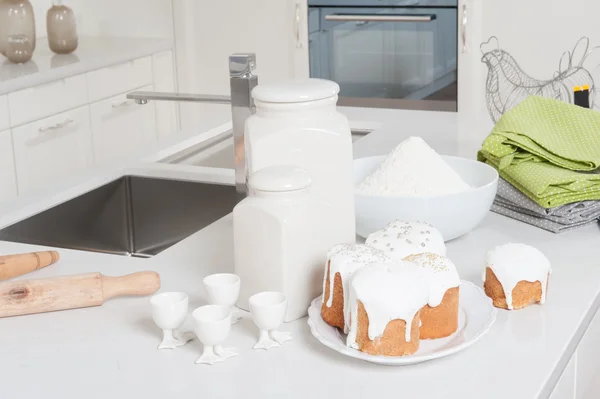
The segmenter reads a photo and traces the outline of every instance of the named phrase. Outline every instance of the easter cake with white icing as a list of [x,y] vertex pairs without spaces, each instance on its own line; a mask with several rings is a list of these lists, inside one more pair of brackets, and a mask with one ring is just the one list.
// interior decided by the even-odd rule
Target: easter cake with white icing
[[416,265],[406,262],[395,262],[369,265],[356,271],[350,283],[349,307],[350,309],[347,345],[360,351],[374,355],[395,356],[401,356],[413,354],[418,350],[420,341],[420,311],[428,303],[430,295],[430,286],[428,281]]
[[551,270],[550,262],[542,252],[535,248],[525,244],[515,243],[509,243],[495,248],[489,251],[486,258],[486,265],[483,275],[485,293],[493,300],[493,305],[499,308],[514,310],[523,308],[535,303],[545,304],[549,277]]
[[321,315],[324,321],[330,325],[341,329],[347,332],[349,282],[354,272],[365,266],[376,263],[383,263],[393,261],[384,252],[372,247],[360,244],[341,244],[333,247],[328,251],[323,283],[323,295],[321,309]]
[[418,266],[429,283],[430,290],[428,302],[421,311],[420,316],[421,322],[420,335],[420,339],[436,339],[446,337],[454,333],[458,329],[459,307],[459,293],[460,279],[455,266],[451,260],[443,256],[432,253],[421,253],[407,256],[404,260],[412,263]]
[[444,256],[446,255],[446,247],[441,233],[431,225],[425,222],[413,221],[396,221],[391,223],[386,227],[369,235],[365,244],[381,250],[394,259],[401,260],[410,255],[428,252]]

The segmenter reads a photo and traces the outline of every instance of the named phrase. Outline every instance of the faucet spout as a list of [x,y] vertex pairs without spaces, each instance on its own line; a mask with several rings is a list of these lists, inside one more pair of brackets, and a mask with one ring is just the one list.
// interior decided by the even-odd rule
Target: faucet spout
[[256,67],[256,55],[252,53],[236,53],[229,56],[230,88],[231,96],[159,92],[135,91],[127,94],[127,99],[133,99],[138,104],[146,104],[151,100],[192,102],[222,104],[231,104],[232,122],[233,129],[235,174],[236,189],[239,200],[247,195],[247,170],[244,138],[245,120],[251,115],[255,113],[255,106],[251,93],[253,88],[258,85],[258,77],[252,73]]
[[220,104],[231,104],[231,97],[220,95],[207,95],[183,93],[160,92],[138,91],[127,93],[127,99],[134,99],[139,104],[145,104],[150,100],[168,101],[191,102],[196,102]]

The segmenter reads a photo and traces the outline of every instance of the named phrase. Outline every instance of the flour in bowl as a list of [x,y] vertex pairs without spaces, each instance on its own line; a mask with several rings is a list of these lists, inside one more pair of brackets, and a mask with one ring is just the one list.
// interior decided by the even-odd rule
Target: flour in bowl
[[357,189],[357,194],[377,196],[432,196],[456,193],[465,191],[471,188],[421,137],[410,137],[396,147],[375,172],[363,180]]

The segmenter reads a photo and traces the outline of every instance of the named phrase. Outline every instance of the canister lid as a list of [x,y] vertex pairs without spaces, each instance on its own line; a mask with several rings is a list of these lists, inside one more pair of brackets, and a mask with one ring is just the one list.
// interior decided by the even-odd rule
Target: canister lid
[[252,189],[265,192],[281,192],[301,190],[310,186],[311,180],[309,173],[304,169],[296,166],[280,165],[276,165],[263,168],[254,173],[249,179],[249,184]]
[[252,90],[252,97],[258,101],[272,103],[292,103],[309,102],[329,98],[338,94],[340,89],[338,84],[332,81],[321,79],[298,79],[275,83],[260,84]]

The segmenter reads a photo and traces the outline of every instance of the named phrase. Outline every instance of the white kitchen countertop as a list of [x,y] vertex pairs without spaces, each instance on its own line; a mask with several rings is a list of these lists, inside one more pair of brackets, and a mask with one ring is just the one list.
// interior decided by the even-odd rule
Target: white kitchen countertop
[[[457,266],[462,278],[479,284],[485,253],[492,246],[508,242],[524,242],[538,247],[550,258],[553,267],[547,303],[512,312],[500,310],[491,331],[469,349],[448,357],[416,365],[399,367],[381,366],[345,357],[325,347],[312,337],[305,319],[285,325],[282,329],[293,333],[294,340],[268,352],[251,350],[257,331],[248,316],[235,326],[226,344],[237,348],[241,355],[210,367],[193,363],[201,351],[197,340],[173,351],[155,349],[160,340],[160,331],[152,322],[148,298],[123,298],[110,300],[101,307],[0,319],[0,398],[126,398],[156,399],[187,397],[218,398],[330,398],[481,398],[492,399],[548,397],[600,304],[597,299],[600,289],[600,228],[596,224],[558,235],[491,213],[476,230],[448,244],[448,254]],[[231,216],[227,216],[149,260],[59,249],[61,256],[59,263],[19,278],[25,279],[98,271],[110,276],[151,269],[161,273],[162,291],[181,290],[190,294],[190,311],[204,303],[201,278],[209,273],[233,270]],[[474,152],[489,129],[489,123],[451,114],[378,110],[344,109],[357,128],[376,128],[374,133],[355,143],[355,157],[386,153],[408,135],[422,135],[438,152],[474,157]],[[232,171],[195,167],[144,163],[110,171],[97,171],[43,199],[27,198],[0,209],[0,227],[6,225],[126,173],[233,183]],[[30,245],[0,242],[0,253],[15,253],[41,249]],[[213,136],[230,127],[222,126],[200,136]],[[174,152],[174,146],[145,161]],[[183,147],[200,139],[189,134]],[[192,326],[190,316],[185,325]]]
[[74,53],[66,55],[57,55],[50,50],[46,39],[38,39],[32,60],[23,64],[14,64],[7,60],[4,56],[0,55],[0,95],[76,75],[117,64],[163,51],[172,49],[174,43],[169,39],[126,38],[114,37],[84,37],[79,37],[79,45]]

